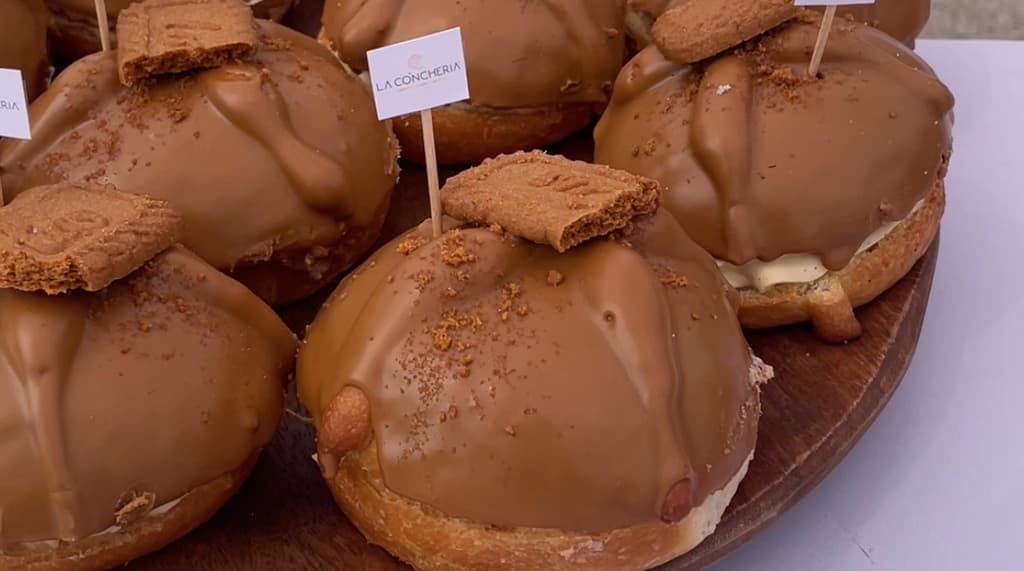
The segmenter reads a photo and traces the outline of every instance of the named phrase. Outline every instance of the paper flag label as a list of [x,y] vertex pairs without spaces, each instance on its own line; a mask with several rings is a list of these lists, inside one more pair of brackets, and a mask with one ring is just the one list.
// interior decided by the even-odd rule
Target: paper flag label
[[469,89],[460,27],[444,31],[369,51],[367,55],[372,88],[378,116],[381,120],[469,99]]
[[16,69],[6,69],[0,68],[0,137],[6,137],[22,139],[30,139],[31,135],[26,96],[21,71]]

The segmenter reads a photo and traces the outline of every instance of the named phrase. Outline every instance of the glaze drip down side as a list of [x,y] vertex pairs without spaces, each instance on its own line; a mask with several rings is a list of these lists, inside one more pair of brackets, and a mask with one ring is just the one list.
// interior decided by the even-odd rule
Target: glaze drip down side
[[181,248],[166,252],[129,277],[99,293],[56,296],[0,290],[0,474],[0,548],[8,552],[22,544],[57,539],[71,542],[106,530],[116,523],[115,512],[131,494],[154,493],[155,506],[176,500],[198,486],[237,469],[272,438],[281,412],[283,381],[291,367],[295,339],[269,308],[244,288]]
[[[465,227],[432,241],[428,226],[421,226],[386,246],[340,285],[312,326],[300,355],[297,379],[301,398],[321,428],[325,410],[347,385],[360,388],[370,401],[374,440],[387,488],[453,516],[498,526],[600,531],[659,521],[666,495],[676,483],[688,488],[694,507],[734,477],[753,449],[759,412],[758,392],[750,380],[751,355],[734,316],[735,298],[709,257],[690,241],[671,217],[663,214],[641,223],[630,245],[601,239],[562,254],[491,230]],[[320,457],[329,478],[338,459]]]
[[658,180],[668,188],[662,203],[694,238],[718,259],[739,266],[755,260],[768,262],[788,254],[810,254],[820,258],[828,270],[844,268],[872,233],[889,223],[900,221],[932,191],[950,152],[953,97],[922,60],[885,34],[863,25],[844,22],[835,27],[819,80],[806,77],[807,54],[815,42],[816,25],[797,22],[745,47],[697,66],[680,66],[667,61],[653,45],[636,56],[619,75],[612,103],[595,130],[596,161]]
[[[260,265],[277,258],[296,259],[294,266],[315,280],[328,279],[360,256],[377,237],[398,174],[397,147],[388,125],[376,121],[371,97],[365,86],[314,40],[273,23],[260,21],[261,45],[254,61],[163,79],[145,87],[130,89],[118,83],[115,53],[95,54],[77,62],[58,77],[53,87],[30,107],[35,139],[0,143],[0,174],[9,199],[28,188],[60,181],[107,183],[119,189],[169,201],[186,221],[185,245],[221,270]],[[320,258],[330,258],[334,266],[320,268]]]

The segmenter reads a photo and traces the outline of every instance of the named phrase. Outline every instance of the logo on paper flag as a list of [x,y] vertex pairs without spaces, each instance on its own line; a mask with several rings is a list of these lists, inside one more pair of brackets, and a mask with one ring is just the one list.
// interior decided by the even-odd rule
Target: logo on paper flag
[[831,6],[854,5],[866,5],[875,4],[875,0],[795,0],[795,6]]
[[382,120],[469,99],[469,91],[465,60],[460,27],[373,50],[367,52],[371,85],[376,105],[378,118]]
[[25,90],[25,86],[23,82],[21,71],[16,69],[0,69],[0,137],[8,137],[22,139],[31,139],[31,134]]

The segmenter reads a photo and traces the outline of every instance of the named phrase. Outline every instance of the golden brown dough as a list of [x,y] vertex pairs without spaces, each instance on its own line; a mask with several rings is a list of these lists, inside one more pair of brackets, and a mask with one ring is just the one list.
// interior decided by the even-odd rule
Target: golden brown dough
[[[781,284],[762,292],[752,289],[741,289],[740,319],[745,327],[756,329],[768,328],[812,319],[815,328],[827,341],[846,341],[859,335],[859,325],[855,330],[847,317],[853,313],[849,306],[858,307],[868,303],[902,279],[927,250],[937,235],[945,205],[944,186],[940,180],[923,206],[919,208],[894,230],[873,247],[859,254],[842,270],[831,272],[811,284]],[[845,303],[821,306],[819,294],[823,291],[846,299]]]
[[374,442],[370,442],[361,452],[347,454],[333,477],[325,477],[331,493],[355,526],[371,540],[420,571],[476,571],[480,569],[501,569],[505,571],[611,571],[651,569],[695,548],[713,531],[747,471],[749,458],[727,484],[677,523],[669,525],[658,522],[602,533],[576,533],[557,530],[523,528],[507,529],[475,523],[459,518],[445,517],[434,510],[389,491],[382,478]]
[[293,365],[296,339],[274,312],[252,293],[184,249],[176,246],[158,255],[136,271],[94,294],[80,291],[61,295],[0,289],[0,423],[7,428],[0,433],[0,507],[4,524],[0,531],[0,569],[89,570],[111,568],[166,545],[203,523],[236,491],[275,432],[282,411],[283,387]]
[[[734,313],[738,299],[708,255],[687,237],[673,217],[661,210],[649,215],[659,187],[652,181],[599,166],[533,152],[497,157],[450,180],[441,193],[446,214],[471,220],[470,225],[446,218],[447,231],[435,238],[426,222],[380,249],[339,286],[310,327],[298,360],[296,385],[317,429],[317,462],[338,503],[368,539],[422,570],[513,569],[594,570],[645,569],[687,552],[711,533],[732,497],[753,452],[760,413],[759,387],[772,373],[750,351]],[[593,213],[627,224],[599,224],[568,243],[559,238],[567,217]],[[619,198],[635,200],[636,209],[618,209]]]

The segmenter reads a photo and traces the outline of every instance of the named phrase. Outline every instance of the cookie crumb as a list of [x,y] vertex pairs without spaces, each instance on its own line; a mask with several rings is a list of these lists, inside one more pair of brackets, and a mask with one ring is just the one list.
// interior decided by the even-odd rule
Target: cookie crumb
[[426,244],[426,240],[419,236],[409,236],[404,239],[398,244],[396,249],[398,253],[408,256]]
[[140,520],[151,512],[155,505],[156,495],[152,492],[141,492],[132,491],[124,494],[119,499],[115,506],[115,521],[119,526],[124,527],[136,522]]

